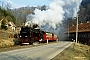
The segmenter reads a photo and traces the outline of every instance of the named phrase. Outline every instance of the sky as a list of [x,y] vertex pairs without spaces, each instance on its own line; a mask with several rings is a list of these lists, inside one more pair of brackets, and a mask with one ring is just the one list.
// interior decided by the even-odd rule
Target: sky
[[7,2],[11,4],[12,8],[16,8],[28,6],[36,6],[41,5],[39,6],[46,5],[50,5],[48,4],[52,1],[50,0],[0,0],[1,2],[0,1],[0,5],[2,1],[3,2],[5,3],[3,4],[7,4]]

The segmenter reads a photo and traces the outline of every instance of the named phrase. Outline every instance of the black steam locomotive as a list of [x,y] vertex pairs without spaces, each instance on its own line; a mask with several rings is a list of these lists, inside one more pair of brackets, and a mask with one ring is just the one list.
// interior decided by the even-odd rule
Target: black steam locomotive
[[21,27],[21,30],[19,36],[19,44],[33,44],[33,42],[41,42],[38,40],[42,39],[42,33],[40,29],[40,27],[39,29],[37,24],[34,24],[36,25],[32,25],[34,26],[32,27],[25,26]]

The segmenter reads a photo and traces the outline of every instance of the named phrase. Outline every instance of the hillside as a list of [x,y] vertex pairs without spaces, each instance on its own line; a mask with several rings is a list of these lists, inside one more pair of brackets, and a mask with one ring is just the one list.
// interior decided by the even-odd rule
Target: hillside
[[82,5],[85,9],[89,3],[90,5],[90,0],[82,0],[81,6]]
[[[36,9],[38,9],[42,11],[45,10],[47,10],[49,8],[45,5],[41,6],[33,7],[35,6],[29,7],[31,6],[21,7],[16,9],[12,9],[11,11],[16,18],[16,24],[19,26],[21,26],[23,22],[25,22],[27,18],[28,14],[35,14],[34,11]],[[90,22],[90,11],[89,13],[90,9],[90,0],[82,0],[81,6],[80,7],[80,11],[78,12],[79,14],[79,23],[83,22],[84,24],[88,19]],[[70,25],[75,24],[76,24],[76,21],[70,17],[70,19],[69,17],[66,21],[65,19],[66,25],[67,27],[67,23],[69,20],[70,24]],[[31,18],[32,20],[32,17]],[[83,19],[82,20],[82,18],[83,18]],[[64,24],[65,24],[65,23],[64,22]]]
[[86,21],[90,21],[90,0],[83,0],[80,7],[79,16],[79,23],[82,23],[80,22],[85,23]]
[[[34,15],[35,14],[34,11],[36,9],[42,10],[40,11],[46,10],[46,5],[44,5],[42,6],[32,7],[34,6],[30,7],[31,6],[21,7],[16,9],[12,9],[11,11],[16,18],[16,22],[17,26],[21,26],[22,24],[22,23],[26,22],[26,21],[28,14],[30,14]],[[32,18],[31,17],[31,19],[32,19]]]
[[11,28],[7,27],[10,25],[7,23],[11,22],[16,23],[16,20],[13,14],[11,13],[10,12],[10,11],[4,8],[0,7],[0,47],[6,47],[4,46],[14,45],[13,39],[9,39],[10,34],[14,35],[15,33],[15,31],[11,30],[13,28],[9,27]]
[[[80,7],[80,9],[78,13],[78,18],[79,24],[82,23],[87,23],[85,22],[90,21],[90,0],[82,0]],[[68,28],[68,26],[76,25],[76,18],[73,19],[72,17],[68,18],[67,20],[63,20],[63,24],[65,25],[65,28]],[[69,23],[69,24],[68,25],[68,23]]]
[[16,19],[15,19],[14,15],[7,10],[1,7],[0,8],[0,20],[4,19],[5,21],[5,19],[9,21],[13,21],[15,24]]

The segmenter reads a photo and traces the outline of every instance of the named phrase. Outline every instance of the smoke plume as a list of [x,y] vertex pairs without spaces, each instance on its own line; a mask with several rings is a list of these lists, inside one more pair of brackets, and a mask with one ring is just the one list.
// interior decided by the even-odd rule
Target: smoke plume
[[37,9],[33,12],[35,12],[35,15],[33,15],[29,14],[27,17],[27,21],[26,25],[30,25],[28,24],[33,23],[37,24],[42,28],[44,29],[42,30],[53,32],[59,34],[63,34],[60,32],[64,31],[64,28],[61,26],[59,25],[62,24],[62,20],[66,19],[70,17],[72,17],[72,18],[76,16],[76,12],[79,11],[79,7],[82,0],[53,0],[49,5],[49,9],[45,11],[42,11]]

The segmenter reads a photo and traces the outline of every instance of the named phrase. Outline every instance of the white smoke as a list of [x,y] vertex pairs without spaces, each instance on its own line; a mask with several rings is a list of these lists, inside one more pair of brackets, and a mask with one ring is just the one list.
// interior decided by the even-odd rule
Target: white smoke
[[[35,12],[35,15],[32,15],[29,14],[27,17],[27,21],[29,21],[25,24],[28,25],[27,23],[30,23],[32,21],[32,22],[37,24],[42,27],[47,31],[55,31],[53,32],[57,31],[57,34],[59,30],[60,31],[61,30],[59,26],[59,24],[60,24],[63,22],[61,21],[70,17],[75,17],[76,16],[76,12],[79,11],[79,7],[82,0],[54,0],[50,3],[52,4],[49,4],[49,9],[45,11],[42,11],[37,9],[33,12]],[[31,16],[32,16],[32,20],[31,17]]]
[[76,15],[79,10],[80,2],[81,4],[82,0],[63,0],[65,1],[65,5],[64,5],[63,9],[65,12],[64,17],[65,15],[65,19],[69,18],[70,17],[76,17]]

